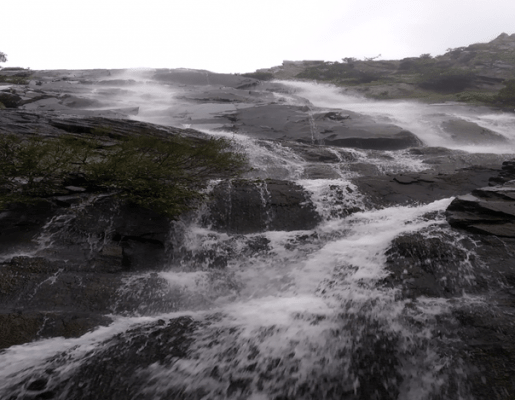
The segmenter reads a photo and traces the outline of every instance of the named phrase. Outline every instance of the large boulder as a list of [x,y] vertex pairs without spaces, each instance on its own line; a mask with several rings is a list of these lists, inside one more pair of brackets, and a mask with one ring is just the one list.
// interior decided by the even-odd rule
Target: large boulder
[[288,231],[313,229],[321,220],[307,194],[302,187],[292,182],[277,180],[254,181],[244,180],[223,181],[213,189],[213,198],[208,205],[209,215],[206,221],[215,229],[226,232],[242,234],[262,232],[268,230],[279,230]]

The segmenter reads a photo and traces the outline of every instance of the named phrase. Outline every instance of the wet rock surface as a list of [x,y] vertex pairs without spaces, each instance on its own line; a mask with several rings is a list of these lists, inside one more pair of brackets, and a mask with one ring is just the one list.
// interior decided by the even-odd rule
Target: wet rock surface
[[393,125],[376,123],[372,119],[354,112],[343,113],[332,111],[320,111],[312,106],[296,106],[280,104],[266,105],[240,109],[234,113],[220,115],[220,118],[227,120],[225,128],[236,132],[241,132],[258,138],[269,139],[295,140],[311,144],[323,144],[335,146],[369,149],[396,150],[419,146],[423,143],[413,134]]
[[[66,393],[68,397],[77,399],[85,398],[134,399],[150,399],[155,398],[153,393],[147,394],[141,391],[141,379],[148,381],[150,387],[152,380],[152,365],[170,365],[177,359],[185,356],[192,341],[191,335],[195,330],[198,324],[189,317],[181,317],[175,319],[163,320],[125,332],[124,340],[120,340],[122,335],[116,336],[106,342],[105,350],[101,353],[91,352],[88,356],[90,362],[82,364],[71,379],[65,382],[59,382],[54,379],[54,370],[66,364],[66,353],[55,359],[44,373],[30,378],[20,384],[28,391],[26,399],[47,399],[58,397],[60,393]],[[167,395],[174,397],[182,395],[182,390],[175,391],[171,390]],[[15,394],[16,388],[10,388]]]

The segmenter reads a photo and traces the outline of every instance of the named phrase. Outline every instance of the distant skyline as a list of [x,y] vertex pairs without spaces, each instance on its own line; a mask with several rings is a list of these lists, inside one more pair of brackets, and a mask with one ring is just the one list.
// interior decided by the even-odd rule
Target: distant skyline
[[150,68],[184,68],[205,69],[215,72],[248,72],[281,64],[283,60],[315,60],[338,61],[345,57],[368,58],[381,55],[380,59],[398,59],[430,53],[434,56],[445,53],[446,49],[492,40],[502,33],[515,34],[515,1],[509,0],[327,0],[304,2],[285,0],[246,2],[239,0],[87,0],[25,0],[3,4],[0,28],[0,51],[7,54],[8,62],[0,64],[4,67],[22,66],[33,69]]

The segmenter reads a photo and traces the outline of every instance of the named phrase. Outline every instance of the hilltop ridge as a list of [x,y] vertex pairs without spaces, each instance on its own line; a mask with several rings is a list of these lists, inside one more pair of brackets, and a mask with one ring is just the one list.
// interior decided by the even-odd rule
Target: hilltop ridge
[[[423,54],[418,57],[410,57],[399,60],[386,60],[345,58],[340,62],[334,62],[314,60],[304,61],[284,61],[282,65],[259,70],[246,76],[262,79],[302,79],[326,82],[346,87],[372,98],[387,99],[413,98],[431,101],[435,100],[474,101],[484,102],[484,95],[493,95],[503,88],[506,81],[515,78],[515,34],[501,33],[498,37],[487,43],[475,43],[467,46],[448,49],[445,54],[433,57],[429,54]],[[477,95],[479,92],[483,97]]]

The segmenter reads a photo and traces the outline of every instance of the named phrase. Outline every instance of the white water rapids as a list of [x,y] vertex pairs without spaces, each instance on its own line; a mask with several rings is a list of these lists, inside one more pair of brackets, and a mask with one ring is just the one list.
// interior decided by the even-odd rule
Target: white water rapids
[[[398,362],[388,371],[378,371],[386,392],[396,393],[399,400],[428,399],[446,392],[451,381],[455,385],[456,399],[467,394],[459,386],[460,378],[467,373],[459,360],[440,351],[443,345],[431,323],[461,304],[482,301],[464,294],[450,300],[423,298],[401,300],[398,289],[379,285],[388,275],[385,254],[396,236],[417,232],[428,237],[443,231],[456,238],[455,246],[460,247],[458,236],[448,229],[443,213],[452,199],[445,199],[426,205],[367,209],[362,196],[349,179],[354,174],[347,170],[344,162],[332,164],[338,179],[307,179],[304,171],[308,163],[288,148],[276,143],[265,144],[243,135],[205,130],[209,134],[231,137],[246,152],[255,169],[249,176],[264,179],[273,177],[294,180],[310,194],[322,221],[314,230],[287,232],[279,231],[233,236],[200,226],[200,219],[179,222],[183,234],[180,245],[192,253],[208,250],[228,257],[228,267],[214,270],[200,263],[193,265],[186,260],[171,262],[159,276],[167,281],[171,290],[178,290],[191,301],[178,311],[147,315],[113,315],[115,322],[75,339],[52,338],[9,348],[0,355],[0,398],[22,399],[26,392],[20,382],[53,369],[53,377],[47,387],[64,382],[87,360],[103,350],[106,342],[134,327],[165,319],[188,316],[202,324],[194,333],[188,356],[166,365],[155,363],[141,371],[142,376],[153,377],[141,384],[141,392],[155,399],[167,399],[171,389],[181,387],[185,398],[202,390],[205,399],[235,399],[316,398],[336,398],[335,392],[349,399],[373,379],[367,366],[376,351],[379,357],[394,356]],[[296,96],[306,97],[315,107],[338,108],[372,115],[379,121],[389,121],[413,132],[428,145],[462,149],[473,152],[507,153],[515,142],[515,116],[483,110],[479,114],[463,106],[425,105],[408,102],[378,102],[345,95],[335,88],[307,83],[282,82],[296,91],[287,101],[295,102]],[[442,134],[432,116],[448,113],[497,132],[509,139],[510,145],[485,148],[460,146]],[[180,102],[174,89],[141,84],[118,98],[120,106],[141,105],[139,120],[162,122],[167,109]],[[391,153],[392,157],[374,162],[384,171],[419,171],[424,168],[419,159],[400,151]],[[254,238],[267,241],[268,251],[250,255],[242,251],[243,243]],[[344,205],[331,198],[330,185],[349,191]],[[342,206],[364,210],[345,217],[330,211]],[[366,151],[349,150],[365,161],[371,162]],[[460,273],[467,277],[468,265],[464,262]],[[235,381],[245,381],[245,388],[235,385]],[[55,398],[66,400],[66,393]],[[143,107],[139,101],[143,98],[147,101]],[[321,397],[310,397],[316,391]],[[380,359],[386,366],[390,360]],[[429,213],[438,217],[426,218]]]

